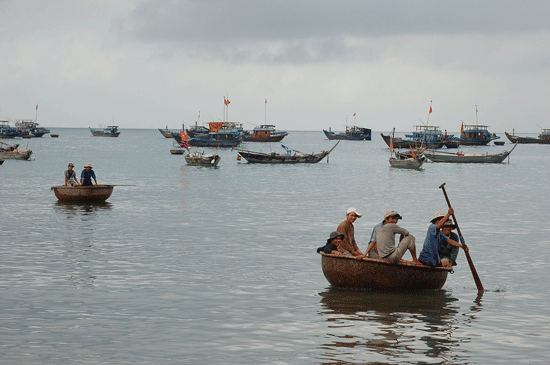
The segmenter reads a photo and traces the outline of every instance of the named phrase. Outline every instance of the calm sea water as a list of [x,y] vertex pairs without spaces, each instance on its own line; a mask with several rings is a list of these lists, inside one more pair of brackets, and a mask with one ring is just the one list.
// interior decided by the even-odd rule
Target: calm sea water
[[[221,162],[217,169],[186,166],[183,157],[170,155],[171,141],[163,138],[157,130],[123,130],[119,138],[94,138],[87,129],[53,129],[60,137],[17,141],[34,151],[35,161],[6,161],[0,168],[0,364],[215,364],[318,364],[322,363],[519,364],[547,363],[550,352],[549,266],[550,254],[550,169],[549,146],[521,145],[511,154],[510,163],[491,165],[426,164],[423,172],[389,168],[389,150],[376,132],[371,142],[341,142],[328,160],[314,165],[277,166],[237,163],[237,151],[220,150]],[[345,217],[345,210],[352,205],[365,215],[355,223],[357,242],[364,251],[372,229],[387,209],[395,209],[405,218],[399,223],[416,236],[420,247],[433,212],[447,209],[439,184],[446,182],[447,191],[486,292],[479,296],[462,251],[459,263],[442,290],[416,293],[391,293],[345,290],[331,287],[322,274],[319,255],[314,252]],[[67,162],[74,162],[78,173],[85,163],[92,162],[99,182],[134,186],[118,186],[106,204],[60,204],[49,187],[62,184]],[[317,152],[333,145],[321,132],[291,132],[283,144],[305,152]],[[249,150],[282,151],[279,143],[242,145]],[[471,147],[467,151],[495,153],[512,147],[509,143],[503,146]]]

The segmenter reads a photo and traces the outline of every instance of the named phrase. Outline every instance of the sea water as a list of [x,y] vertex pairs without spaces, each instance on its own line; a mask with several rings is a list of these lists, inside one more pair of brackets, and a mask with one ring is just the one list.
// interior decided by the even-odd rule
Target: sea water
[[[33,150],[34,161],[6,161],[0,168],[0,363],[5,364],[230,364],[411,363],[434,364],[546,364],[550,355],[549,263],[550,255],[550,170],[549,145],[519,145],[504,164],[445,164],[425,163],[422,171],[396,169],[388,166],[389,150],[377,132],[371,141],[342,141],[326,160],[314,165],[255,165],[237,161],[237,150],[201,149],[222,156],[218,168],[188,167],[182,155],[171,155],[172,141],[162,137],[157,130],[121,129],[120,138],[93,137],[88,129],[51,129],[60,136],[11,141]],[[399,224],[416,236],[419,252],[433,212],[448,209],[440,187],[443,182],[485,291],[479,296],[463,252],[442,290],[405,293],[389,293],[331,288],[323,275],[317,250],[345,217],[346,208],[354,206],[364,216],[355,222],[356,239],[362,251],[366,249],[372,229],[390,208],[404,216]],[[78,174],[86,163],[92,164],[99,183],[119,185],[104,204],[70,204],[58,202],[50,186],[63,184],[63,172],[72,161]],[[321,132],[291,132],[281,143],[307,154],[329,149],[335,142],[327,140]],[[241,148],[265,152],[284,152],[279,143],[246,143]],[[465,152],[498,153],[513,146],[467,147]]]

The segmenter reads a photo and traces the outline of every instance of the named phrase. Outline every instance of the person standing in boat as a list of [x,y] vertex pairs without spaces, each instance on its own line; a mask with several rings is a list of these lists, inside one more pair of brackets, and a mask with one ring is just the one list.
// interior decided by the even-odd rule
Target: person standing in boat
[[81,174],[81,185],[84,186],[90,186],[94,185],[92,182],[92,178],[96,186],[97,182],[95,173],[92,169],[92,165],[88,162],[84,167],[84,169]]
[[343,255],[342,254],[342,253],[338,251],[338,248],[342,243],[345,236],[339,232],[335,231],[330,233],[329,237],[325,245],[317,249],[317,253],[323,252],[327,254]]
[[[422,264],[435,267],[442,266],[448,267],[453,265],[449,257],[442,258],[439,253],[440,247],[449,244],[450,245],[468,250],[468,248],[463,246],[462,244],[444,235],[441,229],[455,211],[450,207],[447,214],[441,211],[435,213],[428,228],[422,251],[419,256],[419,260]],[[458,238],[461,242],[464,240]]]
[[[376,245],[378,250],[378,254],[380,258],[391,263],[398,263],[403,257],[407,250],[410,251],[414,264],[419,262],[416,255],[415,237],[412,235],[405,229],[396,224],[400,216],[398,213],[392,210],[385,213],[384,217],[384,221],[382,225],[376,228],[368,248],[367,249],[367,254]],[[395,238],[396,233],[401,235],[399,243],[396,248]]]
[[344,239],[342,243],[338,248],[338,249],[343,255],[354,256],[358,258],[362,258],[363,256],[356,243],[354,236],[354,228],[353,224],[357,218],[361,218],[363,216],[357,212],[356,208],[350,207],[346,213],[346,220],[344,221],[338,226],[337,231],[344,235]]
[[65,181],[64,186],[70,185],[71,186],[76,186],[80,185],[78,181],[77,180],[75,171],[73,170],[74,166],[73,162],[68,164],[68,169],[64,171]]

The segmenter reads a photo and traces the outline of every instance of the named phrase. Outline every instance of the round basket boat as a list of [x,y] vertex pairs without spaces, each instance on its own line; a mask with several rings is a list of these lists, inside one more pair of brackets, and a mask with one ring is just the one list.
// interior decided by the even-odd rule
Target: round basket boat
[[59,201],[85,202],[101,202],[107,200],[111,195],[113,191],[114,185],[96,185],[92,186],[55,186],[51,187]]
[[451,269],[439,267],[431,267],[423,265],[419,265],[404,261],[398,264],[393,264],[381,259],[357,259],[353,257],[330,255],[322,253],[322,269],[325,276],[329,283],[336,287],[345,288],[380,290],[400,290],[404,291],[434,289],[441,289],[445,283],[448,275]]

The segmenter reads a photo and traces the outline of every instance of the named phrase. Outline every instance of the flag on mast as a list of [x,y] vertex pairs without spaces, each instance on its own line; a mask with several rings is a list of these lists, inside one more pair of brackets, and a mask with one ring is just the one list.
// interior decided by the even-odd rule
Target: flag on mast
[[353,115],[355,118],[356,114],[356,113],[354,113]]
[[430,106],[429,113],[430,115],[432,112],[432,106]]
[[[36,112],[38,109],[38,103],[36,106]],[[476,108],[476,110],[477,110],[477,109]]]
[[267,104],[267,99],[265,99],[265,104]]

